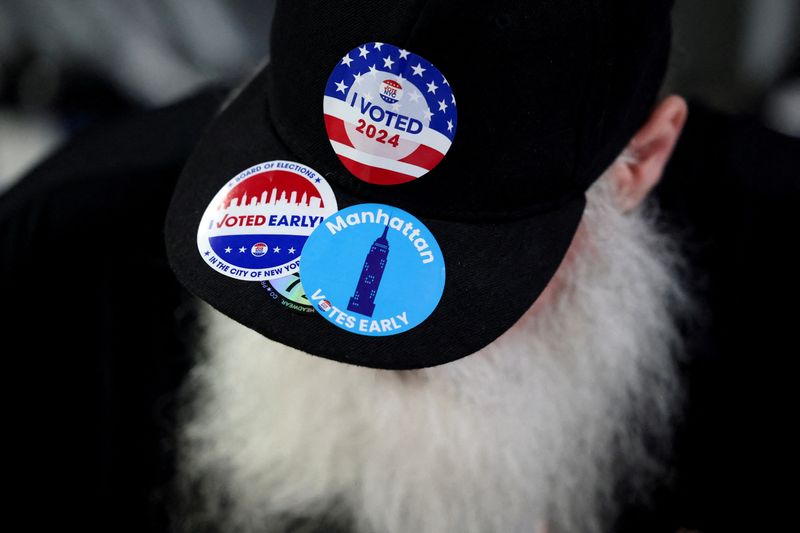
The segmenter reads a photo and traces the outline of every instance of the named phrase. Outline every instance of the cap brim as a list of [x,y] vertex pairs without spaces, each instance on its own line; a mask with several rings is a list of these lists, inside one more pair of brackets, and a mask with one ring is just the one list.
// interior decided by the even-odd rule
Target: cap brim
[[[413,369],[443,364],[471,354],[486,346],[506,331],[527,311],[549,282],[565,255],[579,224],[585,205],[583,194],[556,209],[521,220],[481,223],[440,220],[411,213],[421,220],[438,240],[446,266],[446,280],[441,300],[429,317],[414,329],[396,335],[380,337],[363,336],[342,330],[316,314],[300,315],[272,302],[259,283],[233,279],[216,272],[203,261],[198,251],[196,237],[199,223],[210,200],[231,177],[255,164],[272,160],[290,160],[302,163],[280,140],[272,124],[266,98],[269,72],[266,66],[210,125],[187,163],[177,184],[167,216],[165,230],[168,259],[180,282],[191,292],[231,318],[273,340],[311,354],[347,363],[385,369]],[[331,183],[340,209],[366,201]],[[323,176],[334,169],[314,168]]]

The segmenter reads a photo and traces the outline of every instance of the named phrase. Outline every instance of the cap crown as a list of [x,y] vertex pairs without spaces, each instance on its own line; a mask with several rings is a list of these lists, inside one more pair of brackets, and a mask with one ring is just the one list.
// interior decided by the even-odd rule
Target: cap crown
[[[418,214],[456,220],[491,220],[514,219],[552,208],[584,192],[618,154],[648,115],[666,70],[670,37],[669,12],[672,0],[495,0],[488,2],[435,0],[353,1],[344,2],[279,0],[272,30],[272,77],[267,97],[275,128],[290,150],[332,182],[367,200],[393,204]],[[447,77],[458,104],[458,128],[451,148],[440,165],[424,176],[406,184],[386,186],[368,184],[352,176],[338,160],[328,141],[322,111],[324,89],[331,71],[347,52],[362,44],[375,41],[391,43],[428,59]]]

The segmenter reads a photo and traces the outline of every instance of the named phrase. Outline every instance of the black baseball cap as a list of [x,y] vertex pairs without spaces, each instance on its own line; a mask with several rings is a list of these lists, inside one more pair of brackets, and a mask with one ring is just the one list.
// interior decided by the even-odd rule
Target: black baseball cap
[[[649,115],[662,82],[669,56],[671,0],[576,0],[568,2],[545,0],[474,2],[445,0],[293,1],[278,1],[272,27],[271,60],[211,123],[182,172],[166,220],[166,246],[171,265],[182,285],[223,313],[264,336],[308,353],[347,363],[383,369],[414,369],[446,363],[477,352],[505,332],[529,309],[551,279],[571,243],[585,207],[585,191],[613,161]],[[394,206],[415,216],[435,235],[446,265],[446,281],[438,307],[417,327],[396,335],[373,337],[346,332],[313,313],[295,314],[267,299],[262,284],[228,278],[206,265],[198,250],[196,236],[205,208],[227,181],[251,165],[272,160],[294,161],[312,168],[330,184],[340,209],[369,202]],[[322,100],[333,69],[348,52],[366,43],[388,43],[426,58],[444,74],[458,102],[458,125],[451,147],[439,164],[420,178],[393,186],[369,183],[355,177],[336,155],[327,136]]]

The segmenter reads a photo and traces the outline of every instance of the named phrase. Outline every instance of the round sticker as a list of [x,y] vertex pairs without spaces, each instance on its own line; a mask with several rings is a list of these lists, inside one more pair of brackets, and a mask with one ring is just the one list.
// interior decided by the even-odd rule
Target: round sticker
[[304,249],[300,275],[308,298],[322,316],[337,326],[353,333],[371,336],[387,336],[405,332],[417,326],[431,314],[441,298],[445,281],[445,265],[441,251],[432,233],[417,219],[403,210],[380,204],[360,204],[343,209],[318,226],[309,238]]
[[240,173],[224,185],[211,201],[202,218],[197,232],[197,245],[202,258],[214,270],[232,278],[251,281],[282,278],[298,271],[301,252],[309,235],[328,216],[337,211],[336,199],[328,183],[312,169],[301,164],[287,161],[272,161],[256,165]]
[[266,290],[271,298],[279,303],[284,307],[290,310],[306,314],[314,313],[314,309],[307,298],[301,283],[299,273],[295,272],[289,276],[261,282],[262,287]]
[[447,80],[432,63],[417,55],[389,44],[372,42],[353,49],[340,60],[329,77],[326,87],[323,106],[328,136],[334,150],[346,168],[355,176],[369,183],[386,185],[403,183],[419,178],[434,168],[443,158],[452,144],[456,129],[457,117],[455,97]]

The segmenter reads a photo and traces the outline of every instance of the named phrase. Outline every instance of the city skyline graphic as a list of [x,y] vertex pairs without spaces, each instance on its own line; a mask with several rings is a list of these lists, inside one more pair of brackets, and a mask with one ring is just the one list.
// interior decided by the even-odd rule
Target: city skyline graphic
[[348,304],[347,309],[354,312],[370,317],[374,314],[375,306],[375,300],[388,259],[389,247],[387,233],[389,228],[388,224],[384,227],[382,235],[374,241],[365,259],[355,291]]
[[294,173],[275,170],[259,174],[248,178],[231,189],[217,207],[218,210],[225,210],[238,207],[262,205],[283,205],[304,206],[313,210],[325,207],[319,190],[308,180]]

